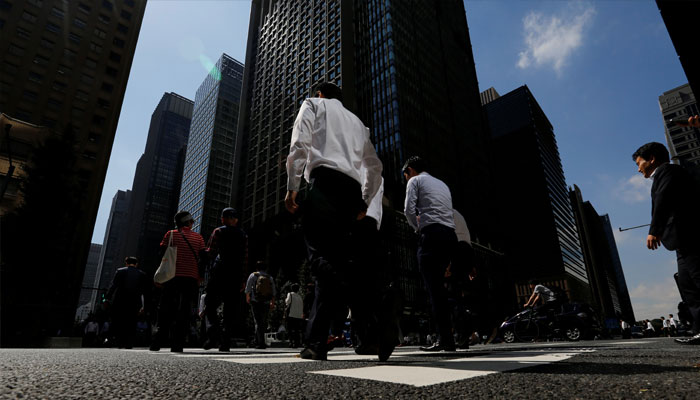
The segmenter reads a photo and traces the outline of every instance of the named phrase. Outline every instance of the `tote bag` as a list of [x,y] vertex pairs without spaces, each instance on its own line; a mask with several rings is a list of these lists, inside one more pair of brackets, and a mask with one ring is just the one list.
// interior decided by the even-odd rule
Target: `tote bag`
[[166,282],[170,280],[175,276],[176,270],[177,248],[176,246],[173,246],[173,234],[171,231],[168,246],[163,257],[159,267],[155,273],[154,278],[154,282],[161,284]]

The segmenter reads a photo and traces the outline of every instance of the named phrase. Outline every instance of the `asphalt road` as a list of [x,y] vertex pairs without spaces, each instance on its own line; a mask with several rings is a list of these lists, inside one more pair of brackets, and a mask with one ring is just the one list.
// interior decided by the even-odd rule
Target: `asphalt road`
[[700,346],[679,346],[668,338],[650,339],[473,346],[469,350],[452,353],[425,354],[412,347],[399,348],[386,363],[381,363],[373,357],[355,355],[351,349],[339,349],[329,353],[329,361],[309,361],[298,359],[292,349],[236,349],[229,354],[212,350],[188,349],[178,355],[165,349],[155,353],[142,349],[127,350],[109,349],[0,349],[0,399],[146,398],[323,399],[389,398],[394,399],[430,398],[587,399],[627,399],[700,398],[700,369],[694,365],[700,362]]

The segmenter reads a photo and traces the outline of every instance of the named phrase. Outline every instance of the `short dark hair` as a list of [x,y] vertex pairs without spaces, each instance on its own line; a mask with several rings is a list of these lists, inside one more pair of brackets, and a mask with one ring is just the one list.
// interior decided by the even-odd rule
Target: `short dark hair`
[[231,207],[228,207],[222,210],[221,218],[238,218],[238,213],[236,209]]
[[528,282],[528,285],[535,285],[535,286],[539,284],[540,283],[539,280],[534,279],[530,279]]
[[402,169],[402,173],[406,172],[409,167],[413,169],[418,173],[421,173],[427,170],[427,164],[421,157],[417,156],[411,156],[404,164]]
[[639,156],[640,157],[645,160],[649,161],[653,155],[657,162],[662,163],[670,161],[668,151],[664,145],[660,143],[656,142],[650,142],[645,144],[638,149],[633,153],[632,158],[635,162]]
[[314,94],[319,91],[322,93],[325,98],[332,99],[338,99],[342,104],[343,100],[343,96],[342,89],[338,86],[332,83],[328,82],[323,82],[316,86],[313,92]]
[[125,264],[128,265],[134,265],[138,264],[138,260],[137,257],[133,256],[127,256],[125,259]]
[[193,219],[190,213],[186,211],[181,211],[175,214],[174,221],[175,223],[178,228],[184,227],[187,223],[188,222]]
[[260,260],[256,262],[256,267],[257,271],[262,271],[267,272],[268,270],[268,265],[263,261]]
[[296,283],[294,283],[293,285],[292,283],[291,290],[293,292],[298,292],[300,288],[300,285]]

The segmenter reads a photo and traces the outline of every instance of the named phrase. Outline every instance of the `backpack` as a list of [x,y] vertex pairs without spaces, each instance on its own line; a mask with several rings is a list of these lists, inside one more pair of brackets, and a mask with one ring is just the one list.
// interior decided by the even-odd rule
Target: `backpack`
[[256,272],[257,279],[255,287],[255,300],[259,302],[267,301],[271,300],[273,296],[272,283],[272,279],[270,276],[266,275]]

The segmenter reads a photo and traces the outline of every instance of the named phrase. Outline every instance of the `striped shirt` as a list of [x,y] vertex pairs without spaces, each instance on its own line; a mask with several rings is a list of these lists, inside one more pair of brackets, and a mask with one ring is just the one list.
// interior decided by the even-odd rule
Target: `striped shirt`
[[[184,227],[179,230],[168,231],[165,235],[160,245],[162,249],[167,248],[170,239],[170,235],[173,234],[173,246],[177,246],[177,253],[176,272],[175,276],[188,277],[199,279],[198,264],[194,253],[198,256],[200,251],[205,248],[205,244],[201,235],[192,231],[189,227]],[[183,235],[187,238],[188,244],[183,237]]]

